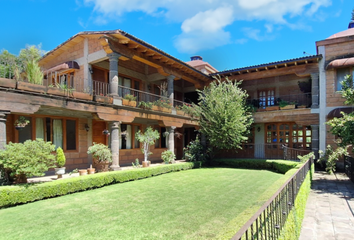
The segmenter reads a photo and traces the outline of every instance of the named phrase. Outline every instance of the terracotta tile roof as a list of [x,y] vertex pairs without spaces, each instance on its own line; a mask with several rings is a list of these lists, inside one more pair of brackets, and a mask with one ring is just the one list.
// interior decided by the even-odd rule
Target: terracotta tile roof
[[280,65],[283,64],[287,64],[295,62],[310,60],[315,60],[323,57],[321,56],[323,55],[313,55],[309,56],[291,59],[268,63],[256,65],[245,67],[228,70],[223,71],[212,74],[211,75],[211,76],[215,75],[219,75],[224,74],[236,72],[247,70],[262,68]]

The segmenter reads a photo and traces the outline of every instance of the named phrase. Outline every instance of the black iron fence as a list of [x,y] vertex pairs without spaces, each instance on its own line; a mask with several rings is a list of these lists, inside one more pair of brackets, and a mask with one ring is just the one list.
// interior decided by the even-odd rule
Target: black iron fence
[[313,163],[313,159],[311,158],[288,180],[281,187],[250,219],[231,239],[237,240],[244,239],[249,240],[277,239],[280,235],[288,216],[294,205],[296,197],[303,182],[308,172],[311,171],[311,167]]
[[267,97],[261,98],[247,99],[246,103],[251,107],[256,108],[254,109],[264,108],[272,106],[281,106],[294,105],[299,108],[301,107],[308,108],[306,107],[311,107],[312,103],[312,97],[311,93],[300,93],[302,94],[282,95],[275,97]]

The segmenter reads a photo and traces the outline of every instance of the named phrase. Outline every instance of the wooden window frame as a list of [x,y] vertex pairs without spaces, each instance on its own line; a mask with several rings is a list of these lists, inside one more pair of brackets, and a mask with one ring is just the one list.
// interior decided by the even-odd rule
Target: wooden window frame
[[[294,148],[294,144],[298,144],[298,140],[301,136],[303,140],[302,143],[303,147],[295,147],[296,149],[311,150],[312,146],[312,129],[307,129],[310,126],[299,125],[293,122],[282,122],[280,123],[269,123],[265,124],[265,135],[264,142],[267,144],[286,144],[291,148]],[[290,142],[286,143],[286,141],[282,142],[280,142],[280,136],[281,136],[280,132],[287,132],[285,131],[289,131],[289,141]],[[274,124],[277,128],[275,130],[271,129],[271,142],[268,142],[268,126],[273,126]],[[289,129],[287,130],[281,130],[280,127],[282,125],[289,125]],[[273,137],[272,135],[274,131],[276,133],[277,141],[273,143]],[[302,131],[302,136],[297,135],[299,134],[294,135],[293,133],[294,131],[298,131],[296,132]],[[311,130],[311,135],[307,136],[306,133],[307,130]],[[311,141],[308,143],[306,141],[306,137],[311,137]],[[306,144],[311,144],[310,145],[310,149],[306,149]],[[293,138],[297,138],[297,139],[296,143],[293,140]],[[297,126],[296,130],[294,127],[295,124]],[[297,127],[301,126],[301,130]],[[286,138],[285,134],[283,137]]]
[[163,134],[162,132],[162,128],[165,128],[166,132],[167,130],[168,132],[167,127],[163,127],[159,126],[155,127],[154,129],[158,130],[160,137],[158,140],[155,140],[159,142],[158,146],[157,148],[155,144],[155,149],[168,149],[168,146],[167,146],[164,148],[160,147],[162,146],[162,139],[161,135]]
[[[342,68],[337,68],[335,74],[335,84],[334,82],[335,88],[335,92],[339,92],[342,91],[342,86],[343,85],[339,83],[338,75],[338,70],[348,69],[346,70],[348,70],[350,75],[354,76],[354,67],[346,67]],[[339,84],[340,84],[341,88],[341,89],[338,89]]]
[[[259,102],[259,107],[265,107],[263,108],[270,106],[275,106],[276,104],[276,88],[269,88],[265,89],[262,89],[258,90],[257,94]],[[269,104],[270,101],[269,96],[271,95],[268,95],[269,91],[273,91],[274,95],[273,96],[273,105]],[[261,98],[264,98],[265,100],[264,105],[260,105],[262,104],[260,103],[264,101],[261,101]],[[262,96],[260,95],[263,91],[265,94],[265,96],[264,97],[260,97]]]
[[[130,125],[131,127],[132,132],[131,135],[132,133],[131,144],[132,148],[130,149],[119,149],[119,151],[127,151],[139,149],[141,148],[141,144],[139,141],[139,146],[140,147],[136,148],[134,143],[135,141],[135,136],[136,132],[134,130],[134,126],[138,126],[140,129],[138,130],[142,131],[142,124],[130,123],[123,123],[125,122],[121,123],[121,125]],[[120,129],[121,131],[121,127],[120,125]]]
[[[66,152],[79,152],[79,119],[77,118],[63,117],[58,116],[36,115],[33,115],[29,116],[25,116],[31,119],[30,120],[32,124],[32,137],[31,141],[36,139],[36,126],[35,122],[36,122],[35,118],[40,118],[44,119],[44,124],[46,118],[50,118],[51,120],[51,124],[50,128],[51,134],[51,139],[53,139],[53,134],[52,121],[53,119],[57,119],[62,120],[63,132],[63,150]],[[77,137],[76,138],[76,149],[74,150],[67,150],[67,144],[66,139],[67,135],[66,130],[66,120],[75,120],[75,133]],[[15,142],[19,143],[19,131],[15,130],[15,126],[14,128],[15,136]],[[23,116],[21,115],[15,115],[14,121],[16,121],[17,120],[19,116]],[[47,133],[46,131],[46,127],[44,127],[45,129],[45,137]],[[47,143],[47,139],[43,139],[46,141]]]

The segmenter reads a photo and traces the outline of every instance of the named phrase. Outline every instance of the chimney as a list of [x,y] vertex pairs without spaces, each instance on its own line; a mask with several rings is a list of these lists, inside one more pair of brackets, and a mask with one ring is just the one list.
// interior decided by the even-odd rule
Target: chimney
[[203,60],[201,56],[192,56],[191,59],[191,61]]
[[353,28],[354,28],[354,20],[350,21],[349,26],[348,24],[348,29]]

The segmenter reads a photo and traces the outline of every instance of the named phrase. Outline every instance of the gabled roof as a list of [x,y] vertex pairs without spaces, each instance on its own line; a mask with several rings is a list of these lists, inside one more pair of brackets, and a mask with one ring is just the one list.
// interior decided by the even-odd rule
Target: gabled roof
[[[184,62],[153,46],[130,34],[121,30],[109,30],[107,31],[84,31],[77,34],[73,36],[63,43],[58,46],[54,49],[50,51],[41,58],[40,61],[41,62],[48,60],[48,61],[63,52],[69,47],[70,47],[81,41],[83,37],[98,36],[100,37],[109,36],[113,37],[120,41],[124,44],[124,40],[129,40],[125,43],[132,41],[139,45],[144,47],[154,52],[155,56],[159,56],[164,59],[168,59],[176,64],[178,70],[182,70],[184,69],[190,74],[197,76],[205,81],[212,79],[206,74],[190,66]],[[156,57],[156,62],[158,62],[160,58]]]
[[256,72],[266,70],[275,69],[285,67],[293,66],[310,63],[317,62],[322,58],[322,55],[313,55],[309,56],[303,57],[273,62],[262,64],[239,68],[228,70],[223,71],[212,74],[211,75],[211,76],[218,75],[223,75],[237,73],[239,74],[243,73]]

